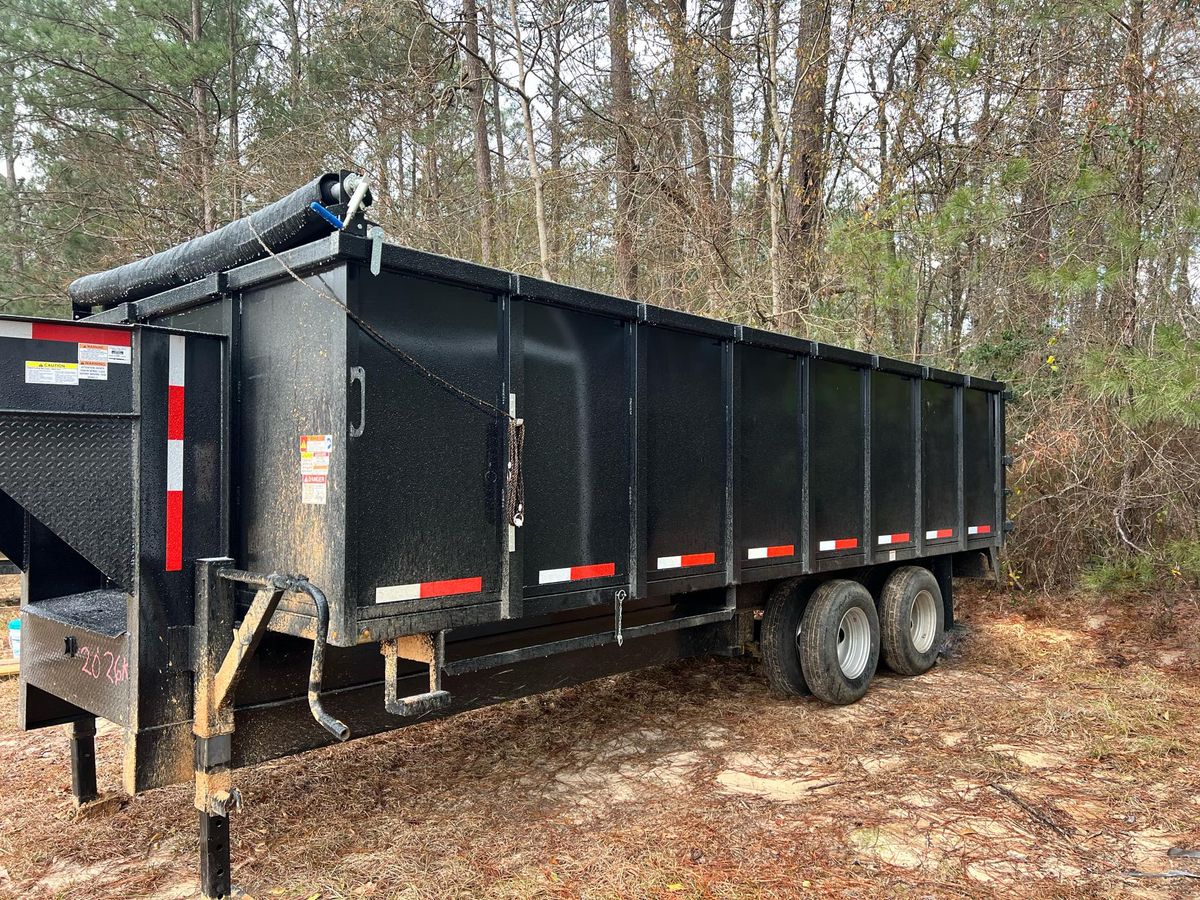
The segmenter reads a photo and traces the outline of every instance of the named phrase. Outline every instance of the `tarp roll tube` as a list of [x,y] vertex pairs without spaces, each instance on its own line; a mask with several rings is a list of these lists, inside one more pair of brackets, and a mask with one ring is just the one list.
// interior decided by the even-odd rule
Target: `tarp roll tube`
[[70,299],[76,306],[110,306],[120,302],[137,300],[247,263],[266,256],[255,231],[274,253],[314,240],[331,231],[331,225],[309,207],[315,202],[324,205],[346,203],[340,173],[326,173],[281,199],[246,217],[228,224],[212,232],[135,262],[76,279],[68,289]]

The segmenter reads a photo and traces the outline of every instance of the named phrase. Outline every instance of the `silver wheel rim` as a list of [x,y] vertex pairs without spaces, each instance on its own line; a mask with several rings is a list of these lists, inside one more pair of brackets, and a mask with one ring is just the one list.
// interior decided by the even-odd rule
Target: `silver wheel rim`
[[852,607],[844,613],[838,627],[837,640],[837,649],[839,665],[844,676],[851,679],[861,676],[865,669],[870,656],[871,638],[870,623],[862,608]]
[[937,611],[936,602],[929,590],[920,590],[914,598],[910,611],[910,636],[915,649],[918,653],[925,654],[933,646],[937,630]]

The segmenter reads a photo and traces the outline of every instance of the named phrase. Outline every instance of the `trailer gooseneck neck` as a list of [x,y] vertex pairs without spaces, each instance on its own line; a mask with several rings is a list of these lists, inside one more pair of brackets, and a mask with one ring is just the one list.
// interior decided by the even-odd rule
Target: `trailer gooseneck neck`
[[243,802],[232,777],[235,768],[630,669],[701,655],[757,654],[773,690],[846,704],[863,695],[879,663],[912,675],[931,667],[953,618],[952,577],[993,575],[1006,527],[1003,384],[609,296],[388,244],[352,203],[358,187],[348,173],[329,173],[251,217],[138,263],[79,279],[72,288],[76,322],[0,316],[0,551],[22,569],[21,722],[28,729],[71,723],[73,793],[80,803],[96,798],[95,719],[102,716],[126,731],[124,786],[130,794],[193,779],[200,826],[202,890],[207,898],[230,894],[229,820]]

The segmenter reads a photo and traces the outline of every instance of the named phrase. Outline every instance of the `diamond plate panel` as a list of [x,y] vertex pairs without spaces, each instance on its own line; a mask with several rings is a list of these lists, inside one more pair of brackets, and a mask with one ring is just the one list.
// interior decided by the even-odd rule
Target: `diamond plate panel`
[[132,584],[134,568],[132,463],[133,421],[125,419],[11,415],[0,415],[0,488],[114,582],[128,588]]
[[122,591],[94,591],[31,604],[22,609],[23,644],[20,675],[28,683],[113,722],[127,726],[130,722],[130,639],[125,627],[127,597]]

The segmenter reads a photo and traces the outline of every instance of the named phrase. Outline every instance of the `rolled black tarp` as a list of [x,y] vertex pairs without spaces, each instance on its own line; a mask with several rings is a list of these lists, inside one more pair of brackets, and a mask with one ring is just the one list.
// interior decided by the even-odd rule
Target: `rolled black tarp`
[[255,232],[273,252],[280,252],[313,240],[332,231],[332,225],[310,207],[314,201],[324,206],[345,202],[348,198],[342,184],[343,173],[326,173],[281,199],[246,217],[230,223],[212,232],[140,260],[76,279],[68,289],[70,300],[77,306],[109,306],[146,297],[267,256]]

